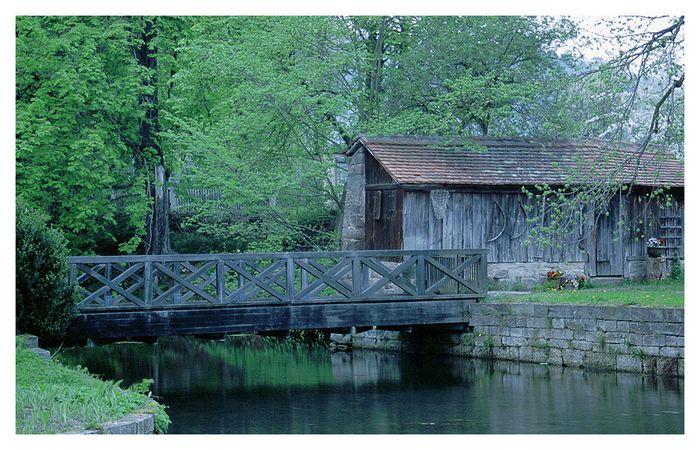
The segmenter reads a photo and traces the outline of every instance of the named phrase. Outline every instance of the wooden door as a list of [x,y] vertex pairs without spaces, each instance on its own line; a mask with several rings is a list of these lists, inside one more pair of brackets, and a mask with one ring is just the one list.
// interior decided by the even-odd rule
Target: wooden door
[[620,223],[621,215],[621,196],[617,195],[610,202],[607,214],[601,214],[598,218],[595,237],[595,276],[623,276],[623,268],[624,257],[622,248],[622,224]]

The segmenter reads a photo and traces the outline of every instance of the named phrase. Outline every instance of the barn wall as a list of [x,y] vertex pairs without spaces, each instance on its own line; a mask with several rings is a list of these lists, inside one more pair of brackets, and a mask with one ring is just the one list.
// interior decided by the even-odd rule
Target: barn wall
[[[562,249],[546,248],[538,248],[533,245],[524,245],[523,241],[527,238],[528,228],[524,206],[528,200],[524,194],[514,193],[453,191],[449,197],[444,220],[435,219],[428,191],[406,191],[404,198],[404,249],[437,248],[441,249],[456,248],[488,248],[488,261],[493,262],[508,263],[542,261],[548,262],[569,261],[586,261],[586,253],[577,248],[578,241],[565,245]],[[539,214],[536,205],[530,214]]]
[[[670,244],[666,254],[669,261],[675,250],[683,258],[683,202],[682,191],[677,192],[670,206],[645,201],[644,191],[616,196],[611,203],[608,216],[600,216],[596,222],[596,232],[590,233],[583,227],[578,234],[559,248],[550,247],[544,248],[522,243],[528,234],[523,206],[528,200],[524,194],[517,192],[470,192],[466,190],[453,190],[447,203],[445,218],[441,220],[435,218],[428,190],[406,190],[404,196],[403,227],[403,249],[487,248],[493,273],[503,273],[510,263],[530,263],[534,271],[546,267],[555,267],[545,263],[575,263],[567,266],[569,272],[577,268],[595,276],[639,276],[640,263],[642,272],[646,253],[645,240],[652,236],[667,238]],[[540,206],[533,203],[531,215],[539,215]],[[640,226],[626,226],[634,222]],[[596,256],[589,259],[589,253]],[[511,272],[521,273],[520,269]]]

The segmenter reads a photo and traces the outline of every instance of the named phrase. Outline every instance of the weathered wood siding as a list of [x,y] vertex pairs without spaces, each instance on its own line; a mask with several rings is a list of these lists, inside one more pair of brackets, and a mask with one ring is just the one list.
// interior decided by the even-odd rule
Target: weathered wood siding
[[[560,249],[549,248],[545,249],[523,244],[528,232],[524,207],[527,201],[526,195],[515,192],[503,193],[458,191],[452,192],[448,200],[444,220],[435,219],[428,191],[404,191],[403,240],[403,249],[416,249],[487,248],[489,262],[574,261],[585,261],[586,254],[577,247],[578,241],[567,245]],[[539,208],[533,204],[534,210],[529,214],[539,214]]]
[[[670,258],[675,250],[683,258],[683,204],[682,191],[677,192],[670,207],[659,203],[645,201],[643,192],[617,195],[612,201],[607,215],[599,215],[594,233],[583,224],[561,248],[549,247],[545,248],[523,244],[529,231],[523,206],[529,201],[526,196],[514,190],[497,192],[495,187],[493,192],[470,191],[465,189],[452,191],[447,203],[445,219],[435,219],[428,190],[405,190],[403,198],[403,249],[487,248],[489,262],[508,263],[543,261],[548,262],[587,262],[590,275],[609,276],[623,276],[626,258],[643,257],[646,253],[645,242],[647,238],[653,236],[666,238],[668,242],[666,256]],[[540,216],[541,205],[533,203],[530,217]],[[640,226],[627,226],[634,221]],[[549,220],[545,216],[544,225]]]
[[403,225],[402,221],[403,213],[403,189],[392,188],[390,189],[366,189],[366,206],[365,227],[366,249],[371,250],[396,249],[401,249],[403,237]]

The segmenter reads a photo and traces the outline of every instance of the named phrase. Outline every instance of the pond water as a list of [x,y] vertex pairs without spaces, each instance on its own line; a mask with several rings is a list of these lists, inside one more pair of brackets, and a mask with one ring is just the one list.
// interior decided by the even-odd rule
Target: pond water
[[81,365],[107,379],[122,379],[125,387],[146,377],[155,380],[151,391],[166,406],[172,422],[168,433],[488,433],[684,433],[683,379],[646,377],[641,375],[590,371],[534,364],[495,362],[445,356],[414,355],[357,350],[350,353],[333,353],[325,349],[285,343],[241,343],[190,338],[164,338],[155,343],[124,343],[61,350],[59,358],[64,364]]

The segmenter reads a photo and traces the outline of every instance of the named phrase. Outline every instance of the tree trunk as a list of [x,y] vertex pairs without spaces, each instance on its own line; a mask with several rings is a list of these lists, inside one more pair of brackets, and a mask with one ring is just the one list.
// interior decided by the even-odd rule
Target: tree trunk
[[169,211],[169,206],[168,187],[165,167],[161,163],[154,166],[154,182],[149,193],[153,198],[152,213],[147,224],[147,254],[167,254],[171,252],[170,244]]
[[144,117],[140,124],[140,141],[138,151],[140,158],[144,163],[143,171],[149,172],[153,167],[154,183],[149,183],[147,195],[151,198],[152,210],[146,221],[146,235],[144,249],[146,254],[165,254],[170,253],[169,200],[167,193],[169,175],[166,168],[164,154],[156,138],[159,127],[159,122],[157,64],[157,50],[154,44],[157,40],[157,29],[155,19],[145,18],[140,45],[135,46],[134,55],[138,63],[148,70],[143,82],[144,86],[151,86],[152,92],[141,94],[140,103],[145,109]]

